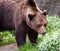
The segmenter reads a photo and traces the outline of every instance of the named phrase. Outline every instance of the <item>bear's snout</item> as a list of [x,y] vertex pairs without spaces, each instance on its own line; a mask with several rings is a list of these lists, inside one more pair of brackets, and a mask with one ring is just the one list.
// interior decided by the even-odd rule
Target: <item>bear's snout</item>
[[45,32],[41,33],[44,35],[47,33]]

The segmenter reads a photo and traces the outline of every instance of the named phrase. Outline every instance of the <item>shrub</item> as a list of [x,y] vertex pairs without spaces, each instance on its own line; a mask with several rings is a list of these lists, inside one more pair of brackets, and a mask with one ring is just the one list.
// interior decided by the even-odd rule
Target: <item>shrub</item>
[[60,51],[60,20],[57,16],[53,17],[51,16],[49,17],[47,16],[49,23],[47,27],[46,28],[48,33],[44,36],[42,41],[41,42],[38,47],[39,47],[39,51]]

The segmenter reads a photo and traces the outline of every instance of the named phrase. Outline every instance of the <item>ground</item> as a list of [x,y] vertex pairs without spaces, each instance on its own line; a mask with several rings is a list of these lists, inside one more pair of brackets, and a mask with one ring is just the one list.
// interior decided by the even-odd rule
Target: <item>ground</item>
[[16,43],[14,44],[7,45],[3,46],[0,46],[0,51],[18,51],[18,48]]

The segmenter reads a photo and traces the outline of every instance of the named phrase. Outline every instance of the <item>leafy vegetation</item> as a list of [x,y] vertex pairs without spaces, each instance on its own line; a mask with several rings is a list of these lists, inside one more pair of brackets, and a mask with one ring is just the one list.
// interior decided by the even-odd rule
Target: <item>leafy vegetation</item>
[[11,44],[9,43],[14,43],[15,42],[15,38],[13,34],[15,32],[13,31],[8,32],[10,31],[3,31],[5,32],[0,32],[0,47],[2,45]]
[[33,46],[29,43],[25,44],[24,46],[20,47],[19,51],[38,51],[39,49],[35,46]]

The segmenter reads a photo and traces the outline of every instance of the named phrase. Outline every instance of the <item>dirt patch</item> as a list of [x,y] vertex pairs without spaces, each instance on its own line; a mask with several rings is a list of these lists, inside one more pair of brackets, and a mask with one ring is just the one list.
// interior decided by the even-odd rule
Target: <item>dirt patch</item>
[[0,51],[18,51],[18,48],[16,43],[14,44],[12,44],[4,46],[0,46]]

